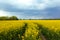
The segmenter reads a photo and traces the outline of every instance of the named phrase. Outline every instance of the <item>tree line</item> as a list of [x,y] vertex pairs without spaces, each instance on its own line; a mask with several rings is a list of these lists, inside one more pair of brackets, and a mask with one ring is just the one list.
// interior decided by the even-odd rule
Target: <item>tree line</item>
[[60,18],[56,18],[50,19],[20,19],[16,16],[9,16],[11,17],[5,16],[0,16],[0,20],[60,20]]
[[11,17],[6,16],[2,16],[1,15],[0,20],[18,20],[18,17],[14,16],[9,16]]

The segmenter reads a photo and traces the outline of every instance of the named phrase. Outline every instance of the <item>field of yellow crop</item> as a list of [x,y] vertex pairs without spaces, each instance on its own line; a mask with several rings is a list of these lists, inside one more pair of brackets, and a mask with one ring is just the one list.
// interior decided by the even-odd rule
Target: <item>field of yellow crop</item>
[[10,21],[0,21],[0,40],[60,40],[60,20],[12,20]]
[[39,20],[34,22],[37,23],[38,26],[42,25],[41,26],[41,33],[45,36],[47,40],[60,40],[60,20]]

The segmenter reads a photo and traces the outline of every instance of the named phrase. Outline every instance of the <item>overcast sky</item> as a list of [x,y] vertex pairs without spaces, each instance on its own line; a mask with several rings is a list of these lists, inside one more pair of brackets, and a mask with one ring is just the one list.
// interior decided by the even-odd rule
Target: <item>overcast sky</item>
[[26,18],[30,19],[28,18],[34,19],[38,19],[51,18],[60,18],[60,0],[0,0],[0,16],[16,16],[20,18],[25,18],[28,19]]

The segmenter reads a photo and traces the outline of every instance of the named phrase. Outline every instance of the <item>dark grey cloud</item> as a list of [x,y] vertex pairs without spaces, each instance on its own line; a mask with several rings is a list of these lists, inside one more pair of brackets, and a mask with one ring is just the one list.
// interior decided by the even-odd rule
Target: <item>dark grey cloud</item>
[[[0,10],[4,11],[1,13],[0,14],[2,14],[3,13],[4,14],[5,11],[5,14],[7,14],[7,12],[9,12],[9,15],[15,15],[15,16],[18,16],[19,18],[60,18],[60,6],[59,3],[60,1],[59,0],[56,1],[56,0],[54,1],[54,0],[51,1],[50,0],[31,0],[31,2],[30,3],[28,3],[30,0],[29,1],[27,1],[27,3],[25,3],[25,4],[23,3],[24,1],[23,1],[21,3],[19,1],[21,1],[21,0],[18,0],[18,1],[17,0],[14,1],[14,0],[6,0],[4,1],[4,0],[1,1],[1,0],[0,0]],[[16,1],[17,1],[17,2]],[[32,4],[31,4],[32,3]]]

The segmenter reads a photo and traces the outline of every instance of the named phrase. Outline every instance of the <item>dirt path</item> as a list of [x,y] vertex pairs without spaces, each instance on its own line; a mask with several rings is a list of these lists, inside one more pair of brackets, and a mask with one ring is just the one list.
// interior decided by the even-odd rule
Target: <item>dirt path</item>
[[[39,33],[39,34],[42,39],[43,40],[47,40],[44,35],[40,32]],[[33,24],[36,24],[39,28],[40,30],[42,27],[43,26],[36,23]]]
[[46,40],[46,37],[45,39],[44,35],[41,34],[40,37],[41,35],[42,40]]

